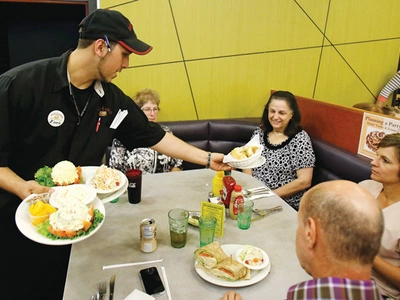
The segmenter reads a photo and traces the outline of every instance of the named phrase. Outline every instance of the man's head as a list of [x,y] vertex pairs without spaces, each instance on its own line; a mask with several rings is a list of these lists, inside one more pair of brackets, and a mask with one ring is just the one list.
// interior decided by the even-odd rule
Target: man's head
[[[349,269],[370,269],[374,258],[379,251],[383,228],[383,216],[378,203],[369,192],[362,187],[350,181],[338,180],[322,183],[310,189],[302,198],[298,214],[298,226],[296,236],[296,252],[302,266],[312,277],[321,277],[318,275],[337,276],[343,273],[348,274]],[[334,274],[326,274],[333,271]]]
[[130,52],[141,55],[146,54],[152,50],[152,47],[138,39],[129,20],[118,11],[102,9],[98,9],[83,19],[79,25],[80,29],[79,31],[80,39],[92,40],[103,39],[109,47],[109,43],[116,42]]

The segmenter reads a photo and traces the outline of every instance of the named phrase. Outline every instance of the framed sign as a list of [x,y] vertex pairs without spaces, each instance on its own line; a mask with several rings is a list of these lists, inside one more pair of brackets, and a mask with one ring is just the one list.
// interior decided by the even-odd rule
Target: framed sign
[[376,151],[379,143],[386,134],[388,134],[400,132],[400,120],[389,118],[374,114],[364,112],[358,149],[358,153],[364,156],[368,157],[372,159],[376,157]]

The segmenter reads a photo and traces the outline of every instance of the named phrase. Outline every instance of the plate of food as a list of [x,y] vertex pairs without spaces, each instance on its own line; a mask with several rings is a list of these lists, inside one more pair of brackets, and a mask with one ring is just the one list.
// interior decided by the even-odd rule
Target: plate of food
[[237,250],[235,254],[236,260],[252,270],[260,270],[266,268],[269,264],[269,258],[267,254],[261,249],[257,247],[250,245],[242,245],[244,246]]
[[260,159],[263,149],[263,145],[259,145],[259,135],[255,135],[246,145],[232,149],[229,154],[224,156],[223,162],[235,168],[252,168],[256,166],[262,165],[266,161],[262,162]]
[[[47,204],[46,199],[50,197],[45,193],[43,194],[32,194],[21,202],[17,209],[15,216],[15,221],[18,228],[26,237],[38,243],[49,245],[66,245],[79,242],[88,238],[97,232],[103,224],[105,217],[105,209],[103,204],[97,196],[90,206],[82,205],[87,208],[85,212],[84,210],[86,220],[82,220],[77,218],[72,217],[65,212],[61,213],[59,209],[51,213],[45,218],[41,220],[38,224],[34,225],[31,216],[32,209],[31,207],[37,200]],[[55,233],[53,226],[49,227],[51,219],[55,222],[64,222],[69,219],[74,221],[75,226],[82,227],[78,230],[58,230]],[[57,213],[60,217],[56,216]]]
[[97,194],[95,189],[89,185],[83,184],[75,184],[73,185],[51,187],[55,190],[50,196],[49,202],[53,207],[58,208],[63,205],[70,201],[74,201],[77,200],[82,202],[83,204],[88,205],[95,199]]
[[231,244],[221,245],[216,241],[195,251],[195,269],[199,276],[205,280],[215,285],[226,287],[243,287],[252,285],[257,283],[264,279],[269,274],[271,267],[270,263],[264,268],[260,270],[251,270],[237,261],[234,257],[237,251],[243,248],[243,245],[237,244]]
[[[107,203],[116,199],[125,192],[128,186],[128,181],[126,177],[122,172],[118,171],[120,175],[123,179],[122,180],[122,185],[120,185],[118,189],[117,188],[114,192],[108,193],[97,193],[97,197],[104,203]],[[94,175],[99,168],[98,166],[83,166],[82,169],[82,173],[83,181],[86,185],[89,181]]]
[[189,211],[189,216],[188,223],[193,226],[198,227],[199,227],[199,219],[201,215],[201,212],[199,211]]
[[108,167],[104,165],[99,166],[92,175],[85,179],[85,183],[90,186],[96,189],[97,193],[101,195],[105,195],[113,193],[123,187],[127,179],[123,173],[118,170]]

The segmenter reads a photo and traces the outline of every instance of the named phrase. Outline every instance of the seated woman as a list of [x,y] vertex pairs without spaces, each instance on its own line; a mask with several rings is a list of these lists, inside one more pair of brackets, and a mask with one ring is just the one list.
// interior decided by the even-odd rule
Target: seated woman
[[252,137],[258,134],[260,144],[264,146],[262,154],[266,159],[266,163],[259,167],[243,170],[243,172],[251,175],[263,182],[295,209],[298,210],[300,200],[306,189],[311,186],[313,169],[315,162],[315,157],[310,138],[300,125],[301,117],[297,102],[293,94],[286,91],[276,91],[269,99],[265,107],[262,117],[261,126],[254,131]]
[[[173,171],[182,171],[182,160],[169,157],[149,148],[138,148],[131,151],[127,150],[119,140],[114,139],[110,153],[109,166],[125,173],[126,170],[134,168],[142,170],[143,174],[168,172]],[[160,99],[158,94],[156,91],[149,89],[143,89],[136,94],[133,98],[133,100],[142,110],[146,115],[149,121],[156,122],[160,108],[159,109]],[[167,126],[161,125],[164,130],[170,133],[172,133],[170,129]]]
[[400,299],[400,224],[399,220],[400,212],[400,133],[387,134],[379,143],[377,153],[377,157],[373,159],[371,163],[372,167],[371,180],[366,180],[358,183],[371,192],[380,204],[383,212],[385,223],[384,233],[381,242],[380,252],[375,258],[373,266],[372,275],[376,282],[381,293],[385,298],[394,299]]

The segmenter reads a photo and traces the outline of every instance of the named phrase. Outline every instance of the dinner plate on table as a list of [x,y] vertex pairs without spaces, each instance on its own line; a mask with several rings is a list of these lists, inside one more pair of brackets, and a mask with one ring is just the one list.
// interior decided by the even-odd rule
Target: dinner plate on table
[[15,217],[16,224],[21,233],[31,240],[41,244],[56,246],[63,245],[67,245],[80,242],[90,237],[97,232],[105,221],[105,209],[103,204],[97,196],[93,202],[94,208],[99,210],[104,216],[103,221],[92,231],[89,234],[78,237],[74,239],[63,239],[53,240],[44,236],[37,232],[37,229],[31,222],[29,214],[29,209],[30,203],[28,202],[31,197],[29,196],[23,201],[19,205],[16,212]]
[[[102,191],[96,190],[98,191],[97,196],[103,203],[107,203],[116,199],[123,194],[126,190],[128,186],[128,181],[126,177],[123,173],[118,170],[116,170],[120,175],[122,185],[118,187],[115,189],[108,191]],[[83,166],[85,167],[81,167],[82,171],[83,181],[85,184],[89,184],[90,181],[99,167],[95,166]]]
[[[215,285],[226,287],[243,287],[252,285],[257,283],[264,279],[269,273],[271,268],[271,262],[267,266],[260,270],[250,270],[251,274],[251,279],[247,280],[241,280],[230,282],[232,281],[227,281],[217,277],[213,276],[206,272],[202,269],[196,267],[197,262],[195,262],[195,269],[199,276],[205,280]],[[239,250],[243,248],[243,245],[237,244],[226,244],[221,246],[225,253],[229,256],[231,255],[235,258],[235,253]]]

